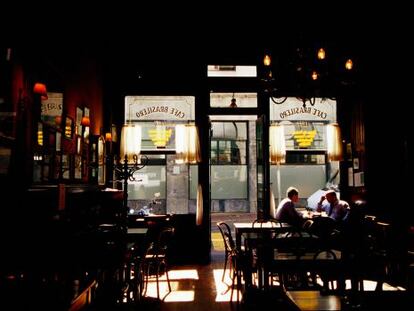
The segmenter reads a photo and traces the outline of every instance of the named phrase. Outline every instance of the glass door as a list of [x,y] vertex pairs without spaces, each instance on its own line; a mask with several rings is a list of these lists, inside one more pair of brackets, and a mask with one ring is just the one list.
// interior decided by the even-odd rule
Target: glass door
[[257,214],[258,218],[262,217],[264,214],[266,199],[265,173],[266,171],[264,157],[263,135],[264,131],[264,116],[261,116],[256,122],[256,152],[257,156],[256,160],[257,172],[257,181],[256,179],[257,187]]

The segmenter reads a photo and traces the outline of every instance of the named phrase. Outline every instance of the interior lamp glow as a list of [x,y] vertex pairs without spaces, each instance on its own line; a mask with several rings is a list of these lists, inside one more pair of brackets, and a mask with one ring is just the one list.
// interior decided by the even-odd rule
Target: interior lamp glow
[[[285,140],[284,129],[283,125],[277,124],[272,124],[269,128],[269,133],[270,155],[270,164],[277,164],[277,183],[278,197],[279,203],[282,199],[281,190],[281,183],[280,164],[285,163],[286,153],[286,147]],[[272,191],[270,191],[270,200],[274,201],[274,197]],[[270,206],[270,211],[272,214],[272,206]],[[274,204],[273,208],[275,211],[276,207]]]
[[343,152],[341,134],[340,128],[338,124],[336,123],[331,123],[326,126],[327,132],[327,148],[328,160],[331,161],[341,161],[343,158]]
[[120,160],[122,164],[126,161],[131,163],[135,162],[141,151],[141,143],[142,135],[141,128],[142,127],[130,124],[127,124],[123,126],[121,133],[120,154]]
[[180,124],[176,126],[176,131],[175,135],[176,143],[176,163],[180,164],[185,163],[195,164],[201,161],[200,148],[199,142],[198,131],[197,127],[193,124],[188,124],[184,125]]
[[286,151],[285,140],[284,129],[283,125],[275,124],[274,124],[270,126],[269,131],[270,156],[270,163],[272,164],[276,164],[285,163]]

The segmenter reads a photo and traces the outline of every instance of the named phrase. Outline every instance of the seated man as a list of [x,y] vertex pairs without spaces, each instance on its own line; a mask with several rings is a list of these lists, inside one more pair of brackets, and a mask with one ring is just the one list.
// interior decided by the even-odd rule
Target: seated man
[[[321,198],[317,206],[317,211],[320,212],[325,211],[329,217],[339,222],[346,221],[347,217],[348,217],[350,208],[348,202],[338,199],[335,190],[328,190]],[[329,205],[322,205],[325,199],[328,201]]]
[[278,206],[276,212],[275,218],[281,222],[287,223],[293,226],[298,227],[302,227],[305,221],[306,221],[301,214],[297,211],[295,207],[295,203],[299,200],[298,194],[298,190],[292,186],[287,189],[287,198],[283,199]]

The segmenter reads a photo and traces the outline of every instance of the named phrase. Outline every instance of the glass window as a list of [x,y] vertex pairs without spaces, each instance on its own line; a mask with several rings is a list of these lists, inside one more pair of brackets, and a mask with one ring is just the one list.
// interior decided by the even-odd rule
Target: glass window
[[248,135],[247,126],[247,122],[237,122],[227,121],[219,122],[215,121],[211,123],[212,128],[211,147],[211,195],[212,199],[244,199],[248,198],[247,165],[247,142]]
[[210,106],[215,107],[230,108],[233,100],[237,108],[253,108],[257,107],[257,93],[210,93]]
[[255,66],[250,66],[230,65],[208,65],[207,70],[207,76],[210,77],[257,77],[257,67]]
[[191,165],[189,166],[190,172],[190,199],[192,200],[196,200],[197,198],[198,177],[198,166],[196,165]]
[[170,123],[159,121],[150,121],[148,122],[140,122],[139,124],[142,128],[142,136],[141,147],[143,150],[160,149],[175,149],[175,123]]
[[134,181],[129,181],[128,186],[128,199],[131,200],[152,200],[155,194],[157,193],[161,194],[157,197],[160,199],[165,199],[166,195],[165,187],[166,177],[166,173],[165,166],[157,165],[148,165],[140,170],[136,171],[133,175],[135,179]]
[[[319,189],[323,189],[325,187],[327,179],[326,174],[326,165],[282,165],[280,168],[281,179],[280,177],[281,185],[281,195],[283,199],[286,195],[286,191],[288,187],[293,186],[298,188],[300,198],[307,198]],[[272,164],[270,174],[272,191],[276,199],[278,199],[277,174],[277,167]]]
[[212,122],[211,156],[211,164],[220,164],[224,165],[239,164],[247,164],[247,122],[228,122]]
[[326,146],[325,123],[319,122],[311,122],[300,121],[296,122],[289,122],[283,123],[284,127],[286,142],[286,150],[325,150]]
[[249,197],[247,192],[248,188],[247,179],[247,165],[229,165],[223,166],[211,165],[211,199],[245,199]]

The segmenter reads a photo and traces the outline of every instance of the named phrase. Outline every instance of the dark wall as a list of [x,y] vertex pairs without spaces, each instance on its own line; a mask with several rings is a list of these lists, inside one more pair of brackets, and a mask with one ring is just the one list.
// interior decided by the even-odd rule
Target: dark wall
[[394,39],[385,37],[373,44],[370,49],[366,49],[366,62],[364,86],[365,92],[365,113],[367,145],[367,184],[369,188],[369,199],[371,207],[385,217],[396,221],[402,225],[414,224],[414,208],[412,202],[412,178],[413,174],[412,137],[411,133],[412,116],[409,112],[411,102],[409,94],[411,87],[407,73],[412,68],[412,61],[404,44],[405,40],[400,42],[397,35]]

